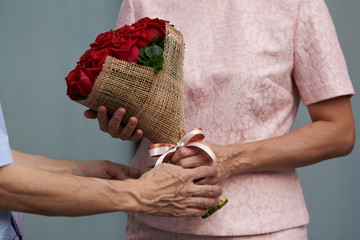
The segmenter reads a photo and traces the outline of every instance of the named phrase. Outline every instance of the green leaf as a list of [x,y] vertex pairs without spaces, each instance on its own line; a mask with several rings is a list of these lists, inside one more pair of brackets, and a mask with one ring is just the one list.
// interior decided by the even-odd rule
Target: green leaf
[[151,46],[145,47],[145,53],[147,57],[151,58],[151,57],[153,54],[153,48],[150,47],[153,45],[149,45]]
[[149,57],[151,58],[153,55],[161,55],[163,51],[164,50],[160,47],[154,44],[153,44],[149,45],[149,46],[145,48],[145,54]]
[[153,61],[154,65],[153,66],[157,72],[158,72],[163,69],[164,59],[162,55],[157,55],[153,56]]
[[159,69],[161,70],[164,63],[164,59],[162,55],[154,55],[152,58],[154,63],[154,67],[155,69]]
[[154,45],[154,53],[157,55],[161,55],[163,52],[163,48],[159,47],[161,46]]
[[164,59],[162,55],[163,51],[163,47],[159,46],[160,45],[158,44],[163,45],[164,42],[158,43],[158,40],[156,35],[154,35],[152,42],[149,46],[146,46],[140,49],[139,55],[137,63],[143,65],[154,68],[156,72],[158,72],[163,69]]
[[144,65],[150,58],[145,54],[145,48],[147,47],[143,47],[143,49],[142,47],[139,54],[138,63],[140,63]]
[[149,44],[157,44],[158,40],[156,33],[153,37],[152,42]]

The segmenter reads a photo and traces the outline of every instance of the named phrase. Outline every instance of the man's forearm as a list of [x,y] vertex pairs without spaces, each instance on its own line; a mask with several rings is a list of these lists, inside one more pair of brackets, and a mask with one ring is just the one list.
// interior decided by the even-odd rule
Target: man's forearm
[[78,163],[78,162],[70,160],[55,160],[55,159],[43,156],[24,153],[14,150],[12,150],[12,153],[14,161],[17,165],[34,168],[40,169],[52,172],[59,173],[74,174],[74,170],[75,172],[77,167]]
[[7,166],[0,168],[0,209],[6,209],[44,215],[55,216],[80,216],[115,211],[135,211],[139,208],[138,203],[134,198],[130,192],[137,188],[134,185],[135,181],[120,181],[81,177],[64,174],[59,174],[28,167],[12,164]]

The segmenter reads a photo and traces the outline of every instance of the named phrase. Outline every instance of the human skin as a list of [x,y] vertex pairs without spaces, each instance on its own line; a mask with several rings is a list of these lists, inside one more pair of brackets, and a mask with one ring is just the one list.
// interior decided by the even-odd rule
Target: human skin
[[[204,165],[215,166],[219,173],[216,178],[216,181],[221,181],[232,175],[245,172],[274,171],[292,169],[307,166],[328,159],[346,155],[351,152],[355,142],[355,125],[349,96],[341,96],[309,105],[307,108],[312,122],[300,128],[290,132],[284,135],[263,140],[245,143],[226,145],[212,145],[217,155],[217,160],[215,163],[203,152],[195,148],[187,147],[180,148],[173,156],[171,160],[173,164],[179,165],[185,168],[193,168]],[[122,134],[123,138],[128,137],[129,141],[135,135],[136,129],[133,124],[138,120],[134,119],[132,123],[122,128],[120,125],[120,116],[118,115],[110,119],[105,114],[99,114],[97,117],[99,122],[100,128],[112,136],[118,136]],[[94,118],[95,112],[90,110],[84,113],[87,118]]]
[[308,109],[312,122],[285,135],[264,140],[239,144],[223,145],[212,145],[218,156],[216,163],[212,163],[205,154],[191,148],[183,148],[176,152],[171,160],[171,162],[186,168],[193,168],[202,165],[215,165],[219,172],[218,179],[220,181],[225,179],[232,175],[245,172],[271,171],[286,170],[302,167],[314,164],[324,160],[342,156],[349,154],[352,150],[355,142],[355,125],[349,96],[343,96],[308,105]]
[[162,216],[201,216],[206,213],[208,209],[219,203],[218,197],[221,193],[221,189],[209,181],[206,186],[193,183],[198,179],[208,178],[217,175],[217,170],[213,167],[205,167],[194,169],[183,169],[182,167],[169,164],[163,164],[143,174],[143,171],[107,161],[92,161],[78,162],[67,160],[57,160],[41,156],[27,154],[16,151],[12,151],[14,163],[0,168],[0,209],[10,210],[52,216],[82,216],[117,211],[139,212]]
[[121,126],[121,122],[126,112],[125,108],[118,108],[110,119],[108,116],[106,107],[102,106],[99,106],[98,111],[95,111],[90,109],[85,111],[84,114],[85,117],[91,119],[97,119],[99,124],[99,128],[104,132],[108,133],[114,138],[119,138],[123,140],[138,141],[143,137],[143,132],[141,129],[137,129],[136,126],[139,120],[135,117],[130,117],[130,118],[126,126],[124,127]]

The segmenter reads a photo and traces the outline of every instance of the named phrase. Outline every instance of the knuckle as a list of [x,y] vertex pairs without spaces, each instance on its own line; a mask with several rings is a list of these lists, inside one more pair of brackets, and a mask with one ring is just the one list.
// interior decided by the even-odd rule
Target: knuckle
[[210,208],[216,205],[218,200],[214,198],[210,199],[209,197],[208,199],[204,199],[202,202],[202,206],[200,207],[205,208]]
[[194,178],[195,177],[194,174],[191,173],[185,169],[185,170],[183,169],[179,175],[179,177],[185,181],[187,181]]
[[187,157],[188,153],[187,155],[187,151],[185,147],[183,147],[179,149],[178,148],[177,153],[180,158],[183,158]]
[[205,168],[204,166],[204,171],[208,172],[207,173],[208,178],[209,177],[213,177],[217,176],[218,172],[218,171],[215,167],[211,166],[206,166]]
[[109,124],[110,125],[105,128],[107,128],[109,133],[111,134],[115,134],[117,131],[117,129],[113,126]]
[[213,206],[214,201],[212,200],[214,199],[204,199],[202,202],[201,207],[204,208],[208,208],[212,206]]
[[120,138],[123,140],[129,140],[130,139],[130,135],[125,131],[122,131],[120,135]]
[[182,160],[180,160],[175,163],[179,166],[184,167],[186,165],[186,161],[185,161],[181,159]]
[[182,197],[188,197],[190,192],[188,187],[184,186],[185,187],[181,188],[179,192]]
[[112,117],[111,121],[116,123],[119,124],[122,120],[122,116],[120,116],[117,114]]
[[213,207],[218,205],[218,203],[219,203],[217,198],[215,198],[210,200],[209,201],[209,206],[207,207]]
[[219,193],[218,192],[215,188],[210,188],[207,192],[208,195],[211,196],[215,196]]
[[213,190],[215,195],[218,196],[219,196],[223,193],[221,188],[218,186],[216,185],[212,186],[216,189]]
[[128,123],[128,126],[132,128],[133,128],[137,125],[137,121],[131,118]]
[[117,132],[118,129],[113,125],[111,125],[108,127],[109,131],[109,132],[113,133]]
[[122,108],[118,108],[118,110],[117,108],[113,116],[115,117],[116,116],[120,116],[122,118],[123,115],[125,114]]

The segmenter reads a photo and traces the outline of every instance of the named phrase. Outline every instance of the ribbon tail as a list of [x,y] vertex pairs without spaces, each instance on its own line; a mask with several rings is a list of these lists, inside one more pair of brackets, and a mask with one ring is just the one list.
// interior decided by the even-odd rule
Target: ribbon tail
[[173,148],[173,147],[168,146],[164,146],[162,147],[154,147],[149,150],[149,154],[151,158],[159,157]]
[[160,156],[157,160],[154,166],[155,167],[159,165],[164,161],[162,160],[166,157],[165,156],[170,152],[166,153]]

